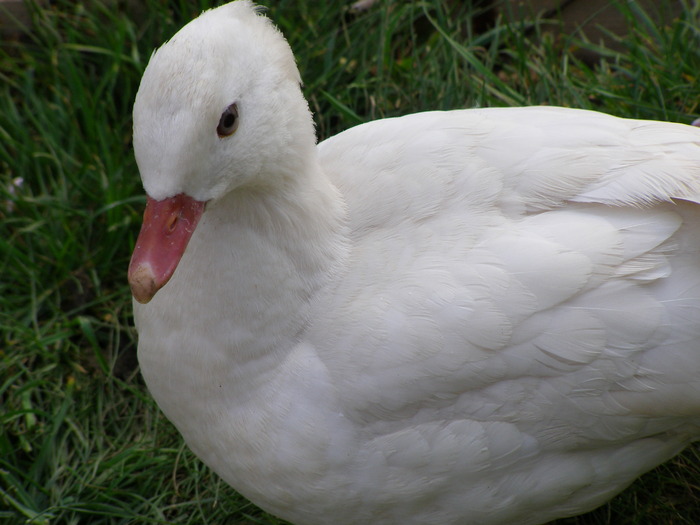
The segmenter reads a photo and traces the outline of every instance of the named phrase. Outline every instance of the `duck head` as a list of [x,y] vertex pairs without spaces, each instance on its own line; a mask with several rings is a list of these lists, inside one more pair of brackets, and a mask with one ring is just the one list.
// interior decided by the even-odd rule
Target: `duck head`
[[128,276],[133,296],[139,303],[147,303],[172,276],[204,211],[230,192],[247,187],[263,188],[281,186],[301,168],[294,159],[303,159],[315,145],[313,122],[300,88],[301,79],[291,49],[282,35],[251,1],[239,0],[205,12],[187,25],[151,56],[137,93],[133,113],[133,141],[135,154],[147,200],[142,227],[129,265]]

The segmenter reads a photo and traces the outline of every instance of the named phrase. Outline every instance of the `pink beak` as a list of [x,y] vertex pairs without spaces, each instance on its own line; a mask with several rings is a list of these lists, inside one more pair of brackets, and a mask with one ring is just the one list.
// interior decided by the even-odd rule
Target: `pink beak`
[[148,197],[141,229],[132,256],[128,271],[128,280],[134,297],[140,304],[148,303],[161,288],[169,281],[178,265],[205,207],[206,202],[198,201],[184,194],[180,194],[160,201]]

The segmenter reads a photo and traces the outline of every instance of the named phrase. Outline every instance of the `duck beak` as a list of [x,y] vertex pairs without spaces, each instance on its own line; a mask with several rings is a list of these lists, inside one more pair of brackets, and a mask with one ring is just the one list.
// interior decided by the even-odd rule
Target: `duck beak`
[[199,220],[204,212],[206,202],[196,200],[184,194],[180,194],[160,201],[148,197],[141,228],[128,269],[128,280],[134,297],[140,304],[148,303],[163,286],[169,281],[176,269]]

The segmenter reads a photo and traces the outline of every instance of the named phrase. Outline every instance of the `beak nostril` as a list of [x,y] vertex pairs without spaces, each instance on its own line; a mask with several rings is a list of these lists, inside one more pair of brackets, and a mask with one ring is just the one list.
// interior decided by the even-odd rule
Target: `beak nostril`
[[173,213],[168,219],[165,226],[166,228],[167,233],[172,233],[175,229],[179,220],[179,213]]

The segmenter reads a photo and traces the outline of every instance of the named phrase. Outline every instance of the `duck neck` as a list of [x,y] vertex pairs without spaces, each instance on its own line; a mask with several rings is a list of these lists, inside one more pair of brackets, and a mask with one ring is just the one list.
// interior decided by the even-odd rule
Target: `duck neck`
[[182,262],[183,275],[175,275],[169,286],[188,287],[198,298],[190,297],[194,309],[189,314],[197,317],[206,334],[220,334],[219,350],[243,368],[244,363],[256,361],[286,350],[303,330],[315,299],[342,269],[346,253],[344,204],[337,190],[324,175],[316,163],[311,163],[305,170],[292,176],[287,173],[285,183],[272,188],[264,187],[243,188],[232,192],[206,210]]

